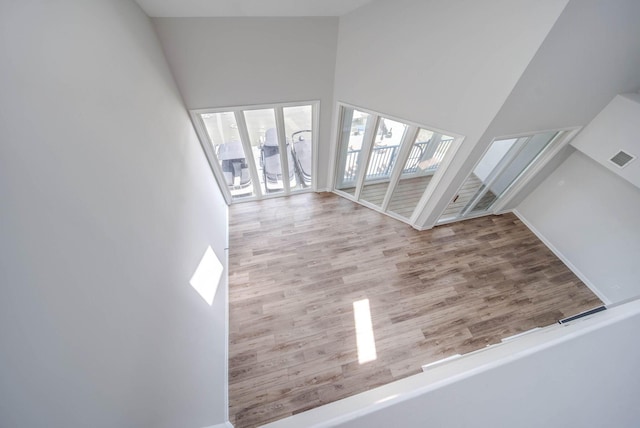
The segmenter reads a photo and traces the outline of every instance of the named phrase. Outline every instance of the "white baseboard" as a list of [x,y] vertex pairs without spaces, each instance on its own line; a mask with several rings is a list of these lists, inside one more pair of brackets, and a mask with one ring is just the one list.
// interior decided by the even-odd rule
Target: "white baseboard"
[[511,210],[520,220],[526,226],[574,273],[578,278],[606,305],[612,304],[612,301],[602,294],[594,284],[566,257],[539,231],[516,209]]
[[227,422],[220,424],[214,425],[207,427],[202,427],[205,428],[234,428],[232,424],[228,421]]
[[422,370],[425,371],[432,369],[443,364],[459,358],[463,355],[459,354],[454,354],[454,355],[444,358],[434,362],[422,365]]

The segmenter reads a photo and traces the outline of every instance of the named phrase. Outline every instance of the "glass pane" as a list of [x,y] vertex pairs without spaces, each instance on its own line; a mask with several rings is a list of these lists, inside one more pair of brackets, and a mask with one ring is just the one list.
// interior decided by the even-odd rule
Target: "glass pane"
[[370,116],[369,114],[350,108],[343,108],[343,116],[342,121],[343,125],[340,138],[340,154],[337,172],[336,188],[354,195],[356,182],[358,175],[360,166],[363,162],[361,154],[362,145],[365,132]]
[[499,196],[508,188],[548,145],[558,133],[556,132],[548,132],[534,135],[528,140],[521,150],[509,164],[491,186],[492,190]]
[[374,144],[371,150],[364,183],[360,198],[377,206],[381,206],[388,189],[390,177],[398,157],[401,143],[408,125],[399,122],[384,118],[380,118],[378,126],[375,136]]
[[253,195],[253,187],[249,168],[244,150],[242,146],[234,113],[232,112],[224,112],[220,113],[212,113],[200,114],[222,171],[224,178],[233,198],[235,199]]
[[401,174],[400,180],[394,191],[387,210],[408,219],[409,219],[436,172],[439,168],[445,156],[452,145],[453,137],[436,133],[426,129],[420,129]]
[[549,144],[557,134],[556,132],[549,132],[527,137],[495,140],[473,171],[463,184],[455,197],[441,216],[440,221],[446,221],[481,214],[488,211],[491,207],[500,197],[522,174]]
[[298,186],[294,189],[292,186],[291,190],[308,188],[312,186],[313,151],[312,108],[311,104],[302,106],[286,107],[283,110],[285,130],[288,143],[291,144],[290,149],[293,156],[293,162]]
[[[470,216],[480,213],[489,209],[493,204],[504,192],[522,173],[550,142],[557,133],[555,132],[534,135],[530,138],[523,138],[522,145],[512,158],[503,166],[498,174],[488,183],[482,186],[476,197],[475,205],[469,211]],[[495,144],[513,140],[497,140],[493,143]]]
[[519,139],[506,139],[494,141],[483,157],[463,184],[455,197],[441,216],[442,220],[457,218],[463,216],[464,211],[472,204],[477,203],[480,208],[485,209],[495,201],[495,196],[487,187],[487,183],[494,179],[499,168],[502,164],[505,157],[514,147],[518,142]]
[[[274,109],[262,109],[260,110],[249,110],[244,112],[247,130],[249,136],[253,158],[257,167],[260,183],[265,195],[272,193],[282,192],[284,188],[283,175],[277,131],[276,132],[275,113]],[[290,178],[293,178],[292,186],[295,186],[294,169],[292,164],[289,172]],[[293,159],[289,155],[286,159]]]

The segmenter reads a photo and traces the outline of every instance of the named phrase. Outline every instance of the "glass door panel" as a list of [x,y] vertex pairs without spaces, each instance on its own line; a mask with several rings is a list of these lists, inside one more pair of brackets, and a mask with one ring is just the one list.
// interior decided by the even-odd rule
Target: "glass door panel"
[[368,128],[371,115],[351,108],[344,107],[342,110],[342,127],[340,137],[340,149],[337,169],[336,188],[352,195],[355,195],[355,189],[361,165],[367,161],[362,159],[362,151],[366,132]]
[[231,194],[233,199],[246,197],[254,195],[253,183],[246,155],[241,141],[234,112],[222,112],[220,113],[204,113],[200,115],[208,135],[208,139],[212,146],[223,175],[225,182]]
[[491,189],[493,193],[499,196],[503,194],[510,186],[542,152],[554,138],[559,133],[555,132],[550,132],[533,135],[510,162],[492,184]]
[[313,114],[311,105],[302,105],[304,106],[284,107],[283,112],[285,131],[288,146],[293,158],[297,183],[296,187],[291,186],[291,190],[299,190],[312,187],[313,149]]
[[454,138],[450,136],[444,135],[425,129],[420,129],[410,151],[399,180],[391,196],[387,210],[407,219],[411,217],[421,198],[442,163],[445,156],[452,145]]
[[[263,109],[259,110],[248,110],[244,112],[246,127],[251,147],[253,158],[257,167],[261,187],[265,195],[267,194],[283,192],[285,188],[283,173],[282,157],[286,163],[291,157],[286,154],[281,157],[278,135],[276,128],[275,113],[274,109]],[[292,186],[295,186],[295,181],[293,163],[291,162],[289,173]]]
[[[480,161],[468,179],[469,183],[475,183],[476,188],[475,192],[468,192],[466,197],[458,202],[462,209],[459,213],[460,215],[473,214],[486,210],[494,203],[497,198],[496,193],[489,186],[494,180],[507,162],[505,160],[512,156],[526,140],[526,138],[519,139],[495,140],[489,149]],[[467,184],[467,188],[471,189],[474,187]]]
[[399,122],[384,118],[380,118],[375,135],[374,144],[370,152],[368,164],[362,190],[360,194],[360,199],[381,207],[390,183],[391,174],[398,159],[400,151],[400,147],[407,129],[407,125]]
[[208,161],[228,203],[277,195],[288,195],[293,192],[313,190],[313,167],[315,163],[314,129],[318,111],[319,102],[307,102],[212,109],[191,110],[191,116]]
[[439,222],[480,215],[488,212],[512,184],[516,182],[527,169],[549,145],[558,132],[548,132],[525,137],[499,140],[495,140],[470,175],[463,184],[455,197],[441,216]]

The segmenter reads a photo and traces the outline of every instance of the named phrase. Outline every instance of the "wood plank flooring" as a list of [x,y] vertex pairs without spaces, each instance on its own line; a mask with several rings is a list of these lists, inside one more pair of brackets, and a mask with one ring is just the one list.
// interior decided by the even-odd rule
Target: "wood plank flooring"
[[[466,353],[497,342],[502,338],[538,327],[602,304],[514,215],[484,217],[437,227],[420,233],[403,223],[335,195],[307,193],[288,197],[236,204],[230,207],[230,334],[229,389],[231,422],[238,428],[257,426],[421,372],[421,365],[458,353]],[[354,301],[369,299],[377,360],[359,365],[353,310]]]

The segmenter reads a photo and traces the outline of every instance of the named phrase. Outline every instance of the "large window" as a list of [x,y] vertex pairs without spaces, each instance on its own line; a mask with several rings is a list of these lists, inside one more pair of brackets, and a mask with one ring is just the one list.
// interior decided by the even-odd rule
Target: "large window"
[[[296,164],[291,166],[296,173],[297,186],[296,189],[303,189],[312,187],[313,165],[313,105],[302,105],[298,106],[284,107],[283,110],[285,134],[292,155],[291,158]],[[291,167],[289,172],[291,175]]]
[[366,173],[364,179],[362,191],[360,195],[361,199],[377,206],[381,207],[390,184],[390,179],[391,172],[396,165],[400,148],[408,125],[385,118],[379,118],[376,130],[373,146],[370,153]]
[[434,184],[441,175],[440,168],[453,155],[454,142],[462,139],[432,129],[382,115],[371,111],[367,112],[345,105],[341,105],[335,184],[335,190],[347,197],[375,209],[402,220],[413,224],[417,215],[426,203],[425,195],[430,186]]
[[255,199],[272,196],[285,195],[295,192],[313,190],[315,181],[314,177],[316,153],[315,133],[319,102],[279,104],[261,106],[195,110],[191,114],[206,154],[227,202]]
[[371,129],[372,125],[370,119],[371,115],[351,108],[342,108],[342,124],[340,140],[340,149],[338,161],[338,174],[336,182],[336,188],[354,196],[357,178],[358,177],[362,158],[363,141],[365,140],[365,134],[370,137]]

